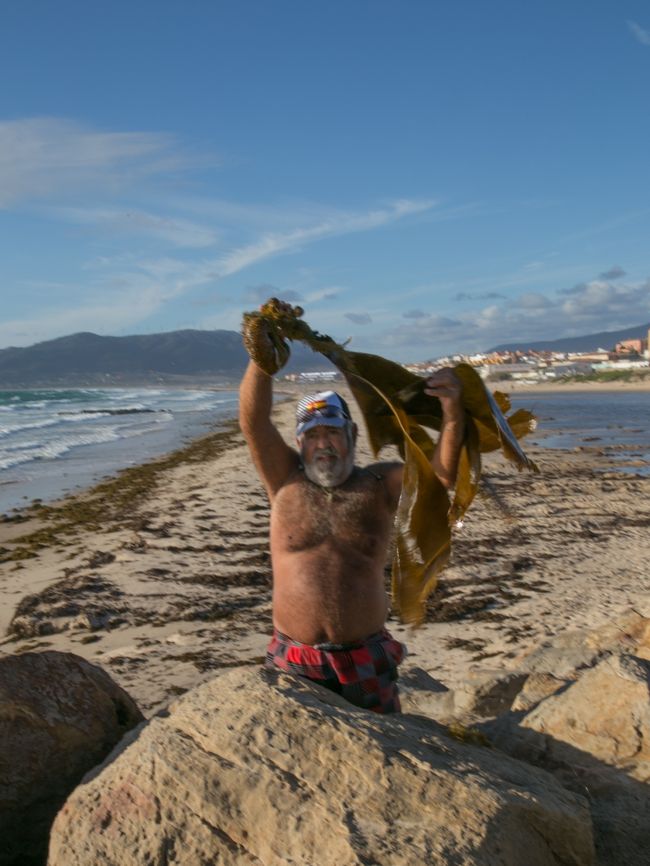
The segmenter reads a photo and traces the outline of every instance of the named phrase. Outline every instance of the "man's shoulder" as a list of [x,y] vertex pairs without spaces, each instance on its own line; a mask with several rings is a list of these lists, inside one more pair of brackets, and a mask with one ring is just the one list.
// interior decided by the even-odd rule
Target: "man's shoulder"
[[389,507],[395,508],[400,497],[403,477],[404,464],[399,461],[383,461],[372,463],[365,467],[365,472],[369,475],[374,476],[382,486],[386,494]]
[[282,490],[295,488],[297,486],[303,487],[309,484],[308,480],[306,479],[301,461],[298,458],[295,463],[291,468],[288,474],[279,487],[277,493],[280,493]]
[[395,473],[402,472],[404,463],[398,461],[382,461],[369,464],[363,467],[363,471],[371,474],[378,478],[384,479]]

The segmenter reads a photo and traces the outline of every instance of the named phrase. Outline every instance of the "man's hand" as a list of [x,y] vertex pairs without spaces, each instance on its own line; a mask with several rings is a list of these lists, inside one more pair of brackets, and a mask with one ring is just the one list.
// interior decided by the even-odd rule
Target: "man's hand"
[[464,411],[462,403],[462,383],[451,367],[445,367],[430,375],[425,381],[424,391],[427,395],[437,397],[440,401],[443,414],[443,420],[451,422],[464,420]]
[[265,304],[261,305],[259,313],[244,313],[242,331],[244,345],[255,365],[266,374],[270,376],[278,372],[288,361],[290,354],[290,349],[277,322],[278,317],[297,315],[296,311],[303,311],[299,308],[294,309],[291,305],[271,297]]
[[448,367],[440,370],[429,376],[425,381],[424,393],[439,398],[443,414],[441,430],[432,460],[432,466],[439,479],[448,490],[455,486],[460,450],[462,445],[465,427],[465,415],[462,400],[462,383],[454,371]]
[[288,315],[292,315],[294,311],[294,307],[289,303],[273,297],[268,299],[264,304],[260,305],[260,311],[264,313],[265,309],[272,306],[278,312]]

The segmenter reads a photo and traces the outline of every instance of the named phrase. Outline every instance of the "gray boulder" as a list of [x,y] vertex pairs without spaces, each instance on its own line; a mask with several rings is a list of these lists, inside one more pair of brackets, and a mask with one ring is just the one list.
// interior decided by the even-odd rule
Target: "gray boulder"
[[47,651],[0,657],[0,840],[0,864],[25,866],[45,863],[49,829],[56,813],[86,772],[102,761],[124,734],[143,719],[132,699],[99,668],[72,654]]

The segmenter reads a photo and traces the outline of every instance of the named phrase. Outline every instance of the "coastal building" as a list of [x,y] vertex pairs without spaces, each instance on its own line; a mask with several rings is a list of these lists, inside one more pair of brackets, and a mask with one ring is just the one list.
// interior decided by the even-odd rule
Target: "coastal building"
[[565,360],[576,361],[583,363],[595,363],[607,361],[610,359],[610,353],[606,350],[600,349],[594,352],[586,352],[582,353],[574,352],[567,353]]
[[636,358],[610,360],[601,362],[593,365],[593,370],[596,371],[628,370],[641,369],[647,370],[650,366],[650,361],[644,358],[634,357]]
[[325,371],[301,372],[297,377],[297,381],[318,383],[333,382],[341,378],[341,376],[338,370],[323,370]]
[[641,355],[647,347],[647,341],[640,338],[638,339],[631,339],[620,341],[615,345],[615,355]]

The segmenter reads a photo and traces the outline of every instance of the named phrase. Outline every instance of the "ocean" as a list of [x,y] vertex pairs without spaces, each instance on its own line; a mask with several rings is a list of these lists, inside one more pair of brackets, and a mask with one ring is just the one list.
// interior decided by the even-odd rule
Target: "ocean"
[[37,498],[48,501],[80,488],[86,487],[119,470],[174,450],[187,442],[216,428],[220,422],[235,416],[238,403],[237,391],[224,391],[130,388],[92,389],[53,389],[0,391],[0,513],[7,513]]
[[[120,470],[176,449],[196,437],[216,429],[220,423],[237,415],[238,393],[230,390],[114,389],[92,389],[0,391],[0,514],[10,512],[37,498],[48,501],[90,485]],[[538,428],[529,440],[550,448],[598,447],[611,456],[612,466],[619,471],[650,475],[650,393],[620,392],[572,392],[511,394],[513,408],[526,407],[538,416]]]
[[642,475],[650,475],[650,392],[613,391],[585,392],[569,391],[565,393],[510,394],[513,408],[527,408],[537,416],[537,429],[526,441],[537,442],[544,447],[554,449],[597,448],[612,460],[612,470]]

